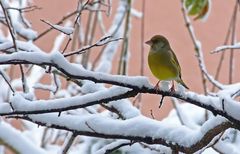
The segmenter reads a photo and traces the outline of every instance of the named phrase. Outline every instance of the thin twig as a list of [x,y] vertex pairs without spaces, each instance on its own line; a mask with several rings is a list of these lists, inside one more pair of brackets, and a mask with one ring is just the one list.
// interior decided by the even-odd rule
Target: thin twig
[[21,76],[22,84],[23,92],[26,93],[27,92],[26,85],[26,81],[24,73],[23,68],[21,64],[19,64],[20,68]]
[[145,21],[144,23],[145,19],[145,4],[146,6],[145,0],[142,0],[142,13],[141,28],[141,64],[140,73],[143,77],[144,73],[144,69],[145,63],[144,56],[145,58],[144,51],[144,42],[145,38],[144,40],[145,26]]
[[[217,81],[219,77],[219,76],[223,61],[225,56],[225,52],[224,51],[221,55],[220,59],[219,60],[219,64],[218,62],[216,73],[214,77]],[[230,23],[228,27],[227,33],[224,41],[224,45],[226,45],[228,42],[231,32],[234,18],[234,12],[235,12],[234,10],[231,18]],[[210,91],[214,91],[216,87],[213,83],[213,85],[212,90]]]
[[42,19],[39,20],[50,26],[51,28],[56,30],[67,35],[71,35],[73,33],[67,33],[61,29],[60,29],[54,25],[49,22]]
[[12,38],[13,44],[16,51],[17,52],[18,51],[18,47],[16,41],[15,35],[16,33],[13,27],[13,25],[10,17],[7,11],[2,3],[2,1],[0,1],[0,4],[1,6],[6,20],[7,26],[9,30],[10,34]]
[[63,55],[66,50],[68,46],[72,39],[72,37],[70,36],[62,52]]
[[159,107],[160,109],[162,106],[165,95],[162,95],[160,100]]
[[152,119],[155,119],[155,115],[154,117],[153,112],[151,108],[150,112],[150,116],[151,114]]
[[[236,37],[235,39],[236,29],[237,18],[238,4],[238,0],[236,0],[235,8],[234,10],[234,14],[232,28],[232,34],[231,41],[231,45],[235,44],[235,41]],[[230,53],[229,68],[229,83],[230,85],[233,81],[233,77],[234,61],[234,50],[232,49],[230,49]]]
[[95,59],[93,60],[92,65],[92,69],[90,70],[94,70],[96,67],[97,63],[101,57],[103,53],[103,52],[106,48],[106,46],[103,46],[101,50],[97,55]]
[[30,12],[36,10],[41,10],[42,8],[35,5],[31,6],[29,6],[22,8],[9,7],[5,9],[12,10],[16,10],[20,12],[20,13],[25,12],[23,13]]
[[5,75],[0,69],[0,74],[8,85],[13,94],[15,93],[15,91],[8,80],[7,76],[5,76]]
[[[64,54],[64,57],[68,57],[76,54],[81,54],[85,52],[89,49],[94,47],[101,46],[108,44],[108,43],[121,40],[123,38],[109,39],[110,38],[112,37],[110,36],[106,36],[108,37],[105,37],[101,39],[94,44],[87,46],[84,47],[76,51],[74,51]],[[108,39],[110,40],[104,41],[107,39]]]
[[124,119],[122,120],[127,119],[123,116],[125,115],[122,115],[120,111],[116,108],[112,107],[114,106],[108,106],[107,104],[103,104],[102,102],[101,106],[106,109],[109,110],[109,111],[114,113],[118,115],[120,119]]
[[111,154],[116,150],[124,146],[131,145],[135,143],[129,142],[131,143],[127,142],[129,143],[125,143],[119,144],[120,145],[113,147],[115,148],[109,149],[107,149],[105,153],[106,154]]
[[143,148],[147,148],[151,150],[151,151],[155,151],[159,153],[160,154],[162,154],[160,149],[155,148],[152,146],[145,143],[139,142],[139,143]]
[[63,149],[62,154],[67,154],[68,151],[73,143],[75,138],[76,138],[77,135],[73,133],[67,142]]
[[[86,28],[85,33],[84,44],[82,45],[86,46],[87,44],[91,44],[90,41],[90,39],[93,40],[93,36],[91,35],[90,34],[92,29],[94,25],[93,24],[94,21],[93,18],[94,20],[93,16],[93,12],[89,12]],[[86,52],[82,54],[82,62],[81,62],[83,67],[86,68],[87,68],[88,61],[90,53],[87,53],[91,50],[87,50]]]
[[[77,13],[77,11],[75,11],[65,16],[59,21],[56,23],[55,24],[55,25],[59,25],[63,23],[63,22],[71,17]],[[32,40],[35,41],[36,41],[45,35],[52,30],[54,29],[51,27],[47,29],[38,35],[39,36]]]
[[44,128],[42,137],[41,138],[41,143],[40,147],[45,148],[46,144],[46,138],[48,131],[50,128],[46,127],[47,128]]
[[179,103],[177,99],[173,98],[171,99],[176,112],[177,116],[179,120],[182,125],[185,125],[184,120],[181,114],[180,110],[178,106]]
[[87,120],[85,123],[87,127],[95,133],[98,133],[88,124]]

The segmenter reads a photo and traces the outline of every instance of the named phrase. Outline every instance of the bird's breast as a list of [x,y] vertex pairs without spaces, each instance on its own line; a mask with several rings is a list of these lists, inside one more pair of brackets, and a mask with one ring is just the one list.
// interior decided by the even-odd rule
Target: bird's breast
[[178,72],[176,66],[172,63],[170,54],[167,52],[158,52],[150,51],[148,55],[148,62],[150,69],[154,76],[160,80],[173,80],[178,77]]

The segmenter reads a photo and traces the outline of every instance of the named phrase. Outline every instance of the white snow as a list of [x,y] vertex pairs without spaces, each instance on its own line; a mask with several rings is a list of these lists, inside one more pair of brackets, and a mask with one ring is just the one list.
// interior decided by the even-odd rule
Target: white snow
[[88,94],[81,96],[76,96],[69,98],[62,98],[50,100],[44,100],[28,101],[30,100],[24,98],[20,93],[16,93],[15,95],[11,97],[10,101],[11,101],[15,111],[32,111],[47,110],[62,109],[71,107],[84,106],[88,106],[93,103],[97,101],[103,100],[103,99],[116,96],[123,94],[127,92],[132,89],[126,88],[122,88],[115,86],[112,87],[108,89],[104,90],[103,90],[93,93]]
[[69,35],[73,33],[74,29],[72,27],[64,26],[56,25],[52,25],[54,28],[64,33],[65,34]]
[[212,51],[212,53],[216,53],[221,52],[227,49],[239,49],[240,47],[240,42],[237,43],[233,44],[235,45],[225,45],[217,47],[216,49]]
[[[71,115],[62,115],[58,118],[58,114],[51,113],[53,114],[31,115],[30,117],[33,121],[46,123],[51,125],[52,124],[57,125],[63,128],[67,128],[71,130],[76,130],[80,132],[87,132],[91,133],[92,131],[102,134],[109,135],[120,134],[123,136],[137,136],[144,137],[161,138],[167,141],[188,147],[198,142],[203,136],[209,130],[222,123],[226,122],[226,119],[219,116],[218,117],[214,117],[209,120],[199,129],[195,129],[193,130],[185,126],[181,126],[172,124],[170,124],[166,121],[160,122],[140,115],[136,117],[122,121],[117,119],[112,119],[105,116],[101,116],[101,114],[81,116],[82,117]],[[111,129],[108,128],[111,127]]]
[[19,130],[17,130],[7,123],[3,121],[1,121],[0,124],[0,136],[1,140],[3,140],[17,151],[20,153],[27,154],[46,154],[47,152],[33,144],[33,142],[32,142],[24,136],[22,134]]

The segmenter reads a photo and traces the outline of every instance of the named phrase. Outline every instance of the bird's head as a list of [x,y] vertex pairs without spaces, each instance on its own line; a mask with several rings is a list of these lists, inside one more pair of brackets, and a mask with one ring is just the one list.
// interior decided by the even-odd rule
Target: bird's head
[[163,36],[161,35],[156,35],[154,36],[148,41],[144,43],[148,44],[152,48],[156,50],[160,50],[161,49],[170,47],[168,40]]

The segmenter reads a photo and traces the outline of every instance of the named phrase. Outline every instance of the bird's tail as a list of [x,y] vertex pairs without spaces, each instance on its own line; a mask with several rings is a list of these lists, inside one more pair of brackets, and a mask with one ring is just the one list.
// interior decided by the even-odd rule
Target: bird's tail
[[189,89],[186,84],[185,84],[181,78],[177,80],[175,80],[187,89]]

